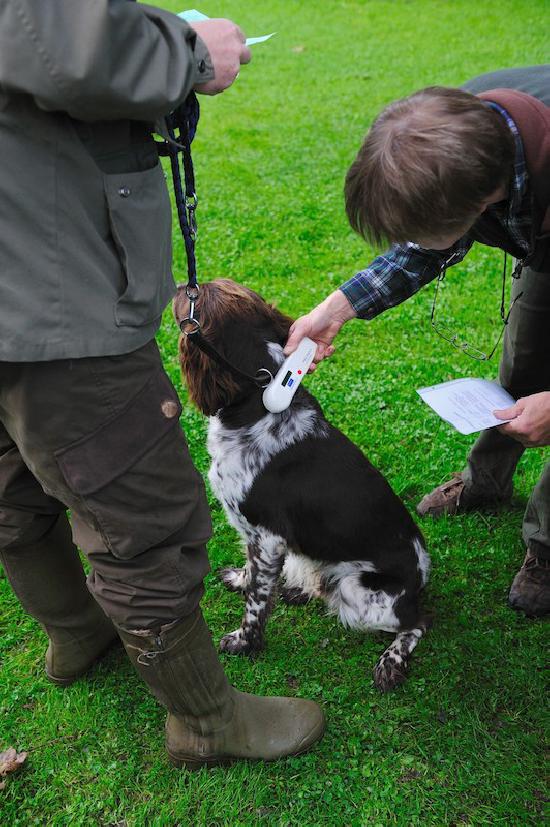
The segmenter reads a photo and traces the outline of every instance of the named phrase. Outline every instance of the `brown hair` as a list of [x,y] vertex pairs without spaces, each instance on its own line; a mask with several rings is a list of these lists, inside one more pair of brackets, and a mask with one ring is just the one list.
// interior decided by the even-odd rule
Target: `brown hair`
[[476,219],[482,202],[509,179],[514,155],[513,137],[504,120],[497,112],[472,94],[457,89],[442,87],[429,87],[387,106],[376,119],[346,177],[345,189],[346,211],[352,228],[367,240],[377,244],[388,241],[400,243],[428,235],[432,238],[463,230]]

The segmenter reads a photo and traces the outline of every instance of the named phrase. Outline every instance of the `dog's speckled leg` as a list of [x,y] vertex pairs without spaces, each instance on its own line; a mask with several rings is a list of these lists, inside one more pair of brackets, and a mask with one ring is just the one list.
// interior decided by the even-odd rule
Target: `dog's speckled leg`
[[275,598],[277,582],[283,566],[286,544],[281,538],[266,532],[257,532],[253,541],[249,543],[247,552],[248,558],[247,566],[248,577],[245,589],[246,604],[244,616],[240,628],[224,636],[220,642],[220,649],[231,654],[254,654],[264,649],[264,632],[267,619]]
[[407,631],[400,632],[389,647],[384,651],[374,669],[373,675],[375,685],[382,691],[387,691],[396,687],[405,681],[411,655],[413,651],[426,631],[426,625],[420,622],[417,628]]

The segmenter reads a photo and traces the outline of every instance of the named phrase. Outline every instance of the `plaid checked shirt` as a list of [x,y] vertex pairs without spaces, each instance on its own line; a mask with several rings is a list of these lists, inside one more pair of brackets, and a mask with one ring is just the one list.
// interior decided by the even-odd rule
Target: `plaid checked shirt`
[[[340,287],[360,318],[371,319],[380,313],[402,302],[438,276],[444,266],[451,266],[461,261],[467,254],[475,240],[484,241],[481,232],[474,233],[475,224],[473,230],[461,238],[451,247],[444,251],[425,249],[413,243],[394,246],[383,255],[377,257],[366,269],[359,272]],[[496,109],[504,118],[514,137],[515,143],[514,169],[508,201],[488,207],[486,212],[496,218],[512,241],[527,255],[531,247],[532,201],[528,185],[528,176],[522,142],[515,123],[504,109],[492,101],[489,105]]]

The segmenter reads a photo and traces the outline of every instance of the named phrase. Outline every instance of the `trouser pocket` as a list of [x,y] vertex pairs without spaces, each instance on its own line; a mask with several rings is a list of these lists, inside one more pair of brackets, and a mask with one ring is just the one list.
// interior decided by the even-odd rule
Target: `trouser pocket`
[[[184,527],[192,518],[199,502],[205,498],[203,481],[194,467],[179,422],[181,406],[175,391],[164,371],[158,370],[130,402],[94,432],[56,452],[56,459],[67,485],[81,500],[94,517],[105,544],[113,555],[123,560],[128,560],[153,547]],[[75,522],[75,541],[85,549],[85,542],[79,543],[79,522]],[[203,534],[210,534],[208,524]]]

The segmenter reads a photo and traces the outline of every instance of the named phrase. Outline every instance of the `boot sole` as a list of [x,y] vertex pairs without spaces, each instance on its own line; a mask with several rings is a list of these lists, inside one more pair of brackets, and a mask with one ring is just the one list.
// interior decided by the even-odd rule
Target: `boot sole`
[[203,768],[212,768],[218,766],[229,766],[239,761],[245,761],[269,763],[286,758],[297,757],[309,751],[323,736],[326,728],[326,721],[323,721],[320,731],[313,736],[313,739],[300,749],[294,752],[288,754],[272,758],[234,757],[229,756],[221,758],[213,757],[201,759],[173,754],[167,748],[167,753],[170,763],[177,768],[185,768],[191,771],[197,771]]
[[524,614],[528,619],[536,620],[537,619],[542,619],[550,614],[550,609],[539,610],[534,610],[529,607],[524,607],[520,605],[516,605],[512,603],[508,600],[508,607],[515,611],[515,612]]
[[200,760],[195,758],[176,756],[168,752],[168,757],[171,764],[177,768],[185,768],[191,771],[197,771],[203,768],[212,768],[218,766],[229,766],[241,759],[237,758],[216,758]]
[[47,680],[53,684],[59,686],[68,686],[70,685],[86,674],[87,670],[83,672],[71,677],[62,678],[52,675],[46,668],[45,672]]

